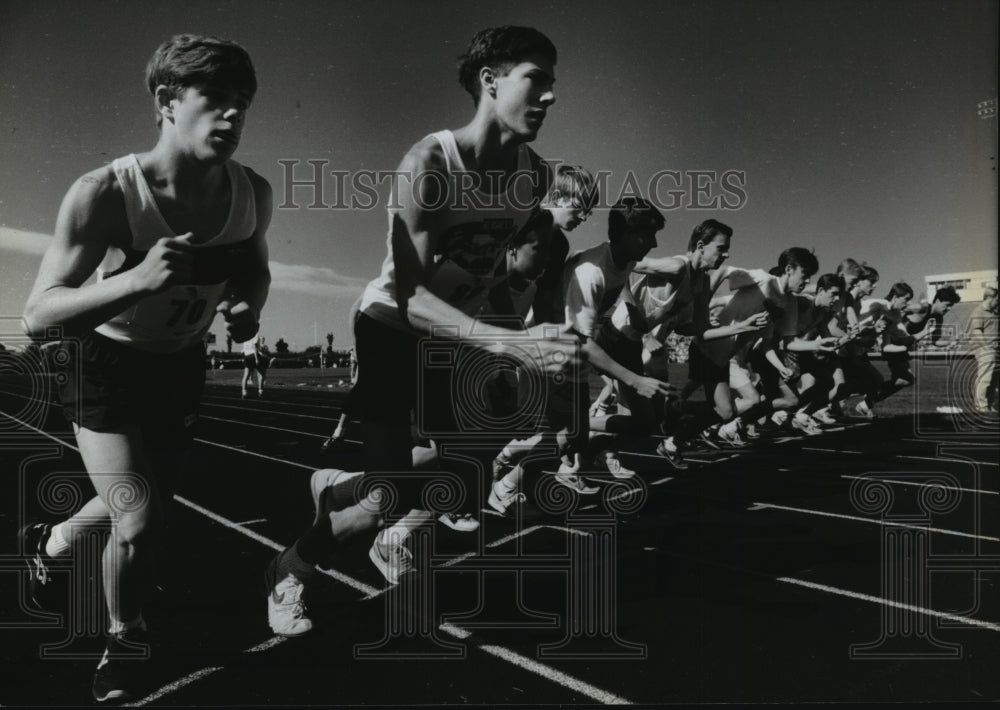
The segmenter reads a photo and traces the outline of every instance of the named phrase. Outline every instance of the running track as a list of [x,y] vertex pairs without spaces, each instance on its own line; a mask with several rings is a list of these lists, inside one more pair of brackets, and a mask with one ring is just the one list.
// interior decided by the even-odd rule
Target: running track
[[[211,373],[197,444],[176,500],[157,594],[147,613],[158,654],[153,691],[140,705],[531,704],[1000,700],[1000,521],[998,451],[994,436],[970,426],[956,433],[950,419],[929,413],[943,390],[925,376],[917,408],[912,393],[898,395],[886,418],[809,438],[780,436],[746,450],[699,451],[689,472],[676,473],[654,455],[655,439],[624,441],[622,460],[640,472],[644,498],[611,529],[615,603],[600,618],[613,618],[618,641],[599,635],[556,648],[568,634],[568,552],[585,537],[587,525],[527,505],[522,521],[481,513],[481,533],[458,533],[434,526],[433,613],[422,621],[440,643],[419,634],[381,644],[378,658],[361,658],[360,644],[378,645],[399,599],[367,559],[367,539],[347,547],[309,605],[320,629],[308,638],[285,640],[272,636],[266,623],[262,571],[275,551],[295,540],[312,518],[307,479],[317,467],[357,467],[356,446],[333,455],[318,452],[344,397],[343,389],[298,384],[315,373],[277,373],[265,399],[242,402],[231,373]],[[7,378],[0,385],[0,469],[3,473],[0,644],[0,705],[87,705],[91,673],[104,642],[85,631],[71,635],[60,618],[29,616],[19,604],[21,562],[12,535],[24,518],[43,518],[37,486],[83,469],[50,387]],[[76,625],[100,625],[80,613]],[[907,567],[907,548],[922,556]],[[92,569],[82,575],[93,588]]]

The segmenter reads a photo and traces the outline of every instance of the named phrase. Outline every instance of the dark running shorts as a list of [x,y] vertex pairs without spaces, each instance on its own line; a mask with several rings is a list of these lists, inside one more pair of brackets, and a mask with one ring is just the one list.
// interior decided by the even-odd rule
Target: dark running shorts
[[80,426],[95,431],[115,431],[138,423],[147,442],[177,445],[191,442],[205,380],[205,350],[202,344],[177,352],[163,354],[140,351],[90,331],[77,340],[65,341],[59,346],[63,355],[65,379],[59,389],[66,419]]
[[712,385],[729,382],[729,362],[727,361],[724,366],[719,366],[703,353],[700,347],[694,346],[689,349],[689,379],[704,385]]

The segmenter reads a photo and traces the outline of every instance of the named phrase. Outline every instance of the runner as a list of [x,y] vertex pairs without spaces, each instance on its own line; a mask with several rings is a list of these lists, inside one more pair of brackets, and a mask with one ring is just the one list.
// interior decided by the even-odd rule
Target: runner
[[[79,339],[78,347],[65,349],[73,358],[60,393],[85,465],[98,494],[74,516],[58,525],[35,524],[22,530],[22,548],[34,556],[33,599],[43,602],[47,559],[68,555],[74,540],[111,517],[112,531],[103,555],[103,580],[110,625],[106,650],[92,681],[95,701],[135,698],[142,683],[142,666],[136,652],[148,642],[143,610],[152,582],[154,549],[162,532],[176,481],[190,448],[205,375],[204,336],[218,311],[236,343],[254,337],[270,283],[265,236],[272,212],[271,186],[254,172],[232,160],[257,83],[247,51],[235,43],[210,37],[178,35],[159,46],[146,69],[147,87],[154,98],[159,137],[153,150],[120,158],[77,179],[62,203],[54,234],[26,306],[25,319],[33,336],[41,338],[52,325]],[[78,366],[83,378],[73,377]]]

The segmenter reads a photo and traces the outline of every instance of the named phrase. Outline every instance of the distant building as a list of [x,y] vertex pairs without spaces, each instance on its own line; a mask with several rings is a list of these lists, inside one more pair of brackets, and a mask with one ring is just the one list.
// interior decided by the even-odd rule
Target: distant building
[[962,303],[978,302],[982,301],[985,287],[997,285],[998,273],[996,269],[991,270],[971,271],[945,274],[929,275],[925,276],[926,297],[928,301],[932,301],[937,290],[948,286],[953,287],[961,298]]

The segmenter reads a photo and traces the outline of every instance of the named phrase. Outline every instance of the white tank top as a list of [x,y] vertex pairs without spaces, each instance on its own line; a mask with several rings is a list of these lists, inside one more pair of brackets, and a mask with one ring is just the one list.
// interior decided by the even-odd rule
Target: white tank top
[[659,325],[665,324],[670,328],[691,302],[693,296],[692,289],[692,271],[690,260],[685,256],[673,257],[684,262],[684,268],[668,297],[664,298],[663,287],[667,283],[666,277],[655,275],[643,275],[633,276],[631,292],[634,296],[630,298],[626,290],[618,302],[610,319],[613,326],[630,340],[640,341],[643,335]]
[[[174,286],[160,293],[146,297],[94,330],[113,340],[150,352],[173,352],[197,343],[208,331],[228,281],[239,269],[249,252],[249,240],[256,228],[256,212],[253,188],[242,166],[231,160],[225,164],[231,187],[230,209],[227,220],[219,233],[206,241],[198,243],[192,283]],[[127,217],[132,237],[131,245],[126,251],[111,246],[97,270],[97,281],[129,270],[140,263],[157,240],[166,236],[176,236],[161,214],[135,155],[131,154],[113,161],[112,167],[123,192]]]
[[[506,192],[495,195],[479,190],[459,190],[462,173],[471,174],[465,167],[452,131],[445,130],[430,134],[442,147],[449,183],[448,207],[442,207],[436,216],[441,230],[436,242],[435,262],[428,289],[443,300],[468,315],[475,317],[488,311],[488,295],[491,288],[506,278],[506,274],[496,275],[506,258],[506,246],[528,221],[535,208],[530,156],[526,145],[519,145],[517,169],[520,177],[508,180]],[[396,301],[392,237],[393,212],[390,210],[386,257],[379,276],[368,284],[363,294],[360,308],[363,313],[393,327],[410,331],[410,327],[400,315]]]

